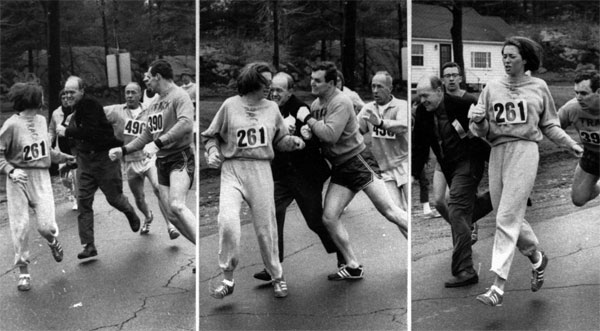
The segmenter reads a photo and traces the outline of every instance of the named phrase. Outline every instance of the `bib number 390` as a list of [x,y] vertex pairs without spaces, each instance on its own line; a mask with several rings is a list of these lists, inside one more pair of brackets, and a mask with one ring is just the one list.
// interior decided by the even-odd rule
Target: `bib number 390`
[[48,156],[48,150],[45,141],[39,141],[23,147],[23,161],[28,162],[38,160]]
[[238,148],[251,148],[262,147],[267,145],[267,135],[265,127],[261,126],[262,127],[255,127],[240,129],[236,132],[237,142]]
[[580,135],[582,142],[595,145],[600,145],[600,134],[597,132],[580,131]]
[[152,134],[162,132],[163,130],[163,112],[159,113],[153,114],[148,117],[148,126]]
[[519,124],[526,123],[527,119],[527,104],[525,100],[516,100],[503,103],[495,103],[493,107],[494,107],[494,114],[496,122],[499,125]]

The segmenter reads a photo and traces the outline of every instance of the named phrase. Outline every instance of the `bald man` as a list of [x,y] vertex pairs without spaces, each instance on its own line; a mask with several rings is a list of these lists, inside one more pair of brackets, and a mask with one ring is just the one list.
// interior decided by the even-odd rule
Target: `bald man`
[[380,71],[373,76],[371,85],[374,101],[365,105],[358,115],[359,127],[362,134],[370,133],[372,140],[371,150],[382,172],[382,177],[393,201],[401,208],[406,211],[408,198],[407,185],[409,176],[408,169],[408,143],[409,111],[407,102],[396,98],[392,95],[393,79],[387,71]]
[[73,113],[68,121],[67,128],[59,124],[56,129],[58,135],[74,139],[77,158],[79,182],[78,203],[79,211],[78,220],[79,236],[84,248],[78,255],[78,259],[86,259],[97,255],[94,234],[94,219],[93,204],[95,192],[100,188],[110,205],[122,212],[127,218],[133,232],[137,232],[140,227],[140,220],[133,207],[123,193],[122,188],[122,176],[119,162],[112,162],[107,154],[110,148],[122,146],[123,142],[115,137],[113,129],[107,118],[102,106],[93,98],[86,94],[84,81],[80,77],[72,76],[67,79],[64,89],[64,93],[67,97],[67,106],[73,107]]
[[471,101],[444,93],[442,81],[434,75],[420,80],[417,86],[417,99],[420,103],[416,110],[414,132],[414,166],[419,170],[427,160],[430,147],[436,156],[449,187],[448,214],[453,240],[453,250],[451,267],[452,277],[445,283],[445,287],[458,287],[478,283],[478,276],[473,267],[471,243],[471,224],[491,211],[492,207],[489,193],[477,197],[477,188],[483,176],[484,168],[489,155],[489,145],[479,138],[474,137],[469,131],[468,111],[472,104]]
[[[144,214],[145,220],[140,230],[140,235],[148,234],[154,217],[145,200],[144,187],[144,180],[148,179],[158,200],[160,210],[166,223],[169,236],[172,240],[178,238],[180,234],[170,221],[176,217],[160,197],[160,195],[157,172],[155,165],[154,158],[147,158],[141,150],[127,155],[124,157],[123,170],[126,173],[128,184],[134,197],[136,205],[140,211]],[[140,101],[142,94],[141,88],[138,83],[132,82],[125,87],[125,95],[126,103],[108,106],[103,107],[109,121],[113,126],[117,138],[127,144],[135,139],[142,133],[148,119],[148,110],[142,107]]]

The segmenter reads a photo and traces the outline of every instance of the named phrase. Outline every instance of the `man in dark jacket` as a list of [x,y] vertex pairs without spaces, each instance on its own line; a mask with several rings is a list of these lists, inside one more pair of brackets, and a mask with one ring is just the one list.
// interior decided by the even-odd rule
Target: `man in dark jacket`
[[[314,135],[311,139],[305,141],[306,145],[304,149],[292,152],[283,152],[275,151],[275,157],[272,163],[272,169],[275,188],[274,194],[275,198],[279,251],[279,258],[282,263],[284,256],[284,225],[287,207],[295,200],[309,228],[318,235],[327,253],[337,252],[339,266],[344,263],[343,255],[339,252],[322,220],[322,194],[323,184],[329,176],[330,170],[320,150],[320,143]],[[280,72],[272,78],[271,92],[272,100],[276,102],[291,134],[301,137],[300,129],[303,123],[295,118],[299,108],[308,106],[293,94],[293,78],[286,73]],[[255,274],[255,278],[266,281],[270,281],[272,277],[264,270]]]
[[420,103],[416,111],[414,131],[413,165],[419,170],[427,160],[429,148],[434,151],[450,189],[450,196],[448,201],[449,219],[452,231],[453,243],[452,268],[452,278],[445,283],[445,287],[458,287],[478,283],[478,277],[473,267],[471,243],[471,222],[484,216],[493,209],[488,191],[487,193],[477,196],[477,188],[483,175],[485,164],[489,156],[489,145],[481,139],[472,136],[468,128],[469,121],[468,112],[472,102],[467,100],[444,93],[441,79],[432,75],[420,81],[417,86],[417,98]]
[[123,194],[120,162],[112,162],[108,156],[108,150],[113,147],[122,146],[123,142],[115,138],[112,125],[108,121],[102,106],[94,99],[86,95],[84,91],[84,84],[81,78],[72,75],[66,81],[64,90],[68,105],[73,107],[73,113],[66,128],[60,124],[57,128],[58,135],[73,139],[79,172],[79,185],[78,204],[79,208],[78,223],[80,239],[85,248],[77,255],[80,260],[98,255],[94,242],[93,213],[92,205],[95,193],[100,187],[110,205],[124,213],[128,220],[132,231],[137,232],[140,227],[140,220],[131,204]]

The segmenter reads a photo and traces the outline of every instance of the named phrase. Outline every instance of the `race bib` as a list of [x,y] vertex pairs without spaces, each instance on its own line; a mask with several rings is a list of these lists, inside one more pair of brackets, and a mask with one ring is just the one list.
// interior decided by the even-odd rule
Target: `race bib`
[[495,103],[493,106],[494,112],[494,116],[495,120],[498,125],[502,125],[521,124],[526,123],[527,119],[527,105],[526,100],[522,99],[509,100],[511,101],[501,102]]
[[373,138],[384,139],[396,139],[396,135],[395,133],[385,129],[381,128],[373,127],[373,132],[372,136]]
[[156,113],[149,116],[147,122],[149,127],[152,134],[159,133],[163,131],[163,114],[161,111],[160,113]]
[[124,127],[124,134],[126,135],[137,136],[141,135],[144,130],[146,125],[145,121],[134,120],[132,119],[128,119]]
[[22,151],[23,155],[23,159],[25,162],[29,162],[38,160],[48,156],[49,151],[48,150],[46,141],[41,140],[28,145],[24,146]]
[[256,126],[258,127],[242,128],[237,130],[236,135],[237,147],[243,149],[250,148],[254,148],[267,146],[268,137],[267,136],[267,129],[263,126]]
[[580,131],[581,142],[596,145],[600,145],[600,135],[598,132],[586,131]]

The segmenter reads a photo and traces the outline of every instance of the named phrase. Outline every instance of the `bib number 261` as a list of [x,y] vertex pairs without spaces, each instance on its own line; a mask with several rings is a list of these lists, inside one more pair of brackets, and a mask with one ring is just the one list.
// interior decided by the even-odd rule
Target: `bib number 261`
[[266,131],[265,127],[261,126],[262,127],[255,127],[243,129],[239,129],[236,134],[237,138],[237,144],[238,148],[253,148],[265,146],[267,145],[267,140]]
[[23,146],[23,161],[28,162],[38,160],[48,156],[48,152],[45,140],[40,142],[36,142],[29,145]]
[[519,124],[526,123],[527,119],[527,105],[525,100],[516,100],[503,103],[494,103],[494,114],[497,125]]

